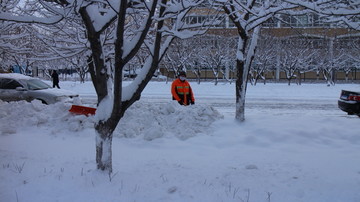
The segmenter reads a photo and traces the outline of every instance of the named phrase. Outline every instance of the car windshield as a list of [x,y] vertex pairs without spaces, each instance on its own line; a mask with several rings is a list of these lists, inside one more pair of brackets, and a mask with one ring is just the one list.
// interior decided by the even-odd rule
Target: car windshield
[[51,87],[47,84],[38,79],[32,79],[24,81],[26,82],[29,90],[37,90],[50,88]]

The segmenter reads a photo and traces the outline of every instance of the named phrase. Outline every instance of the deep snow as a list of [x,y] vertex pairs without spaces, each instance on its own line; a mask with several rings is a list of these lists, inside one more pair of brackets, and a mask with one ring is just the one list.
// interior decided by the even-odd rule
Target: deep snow
[[[359,90],[359,84],[340,84],[328,87],[324,84],[304,84],[300,86],[281,84],[272,84],[252,86],[248,87],[245,122],[240,124],[234,121],[234,84],[220,84],[215,86],[211,83],[192,84],[196,100],[196,106],[182,107],[170,100],[170,83],[160,82],[150,82],[139,101],[128,110],[114,134],[113,145],[113,175],[108,175],[97,171],[95,161],[95,136],[93,128],[93,117],[76,116],[67,112],[71,105],[62,103],[47,106],[35,101],[31,103],[23,102],[10,103],[0,102],[0,201],[122,201],[138,201],[142,202],[159,201],[192,201],[201,202],[240,201],[259,202],[263,201],[280,202],[360,202],[360,126],[358,117],[348,115],[336,108],[341,89]],[[76,82],[59,82],[62,88],[78,92],[83,98],[84,105],[94,106],[95,94],[90,82],[83,84]]]

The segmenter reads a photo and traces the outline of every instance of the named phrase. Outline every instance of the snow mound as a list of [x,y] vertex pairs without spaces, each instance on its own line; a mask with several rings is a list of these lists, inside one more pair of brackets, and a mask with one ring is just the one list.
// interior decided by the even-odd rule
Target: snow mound
[[72,132],[76,132],[81,131],[86,128],[90,128],[94,126],[93,117],[79,116],[75,116],[71,114],[68,110],[71,108],[71,104],[67,103],[57,103],[49,105],[44,105],[41,101],[35,100],[31,102],[22,101],[16,102],[4,102],[0,100],[0,134],[4,135],[16,133],[17,129],[21,130],[25,128],[43,127],[51,129],[50,133],[55,134],[59,133],[60,131],[67,130]]
[[[123,137],[128,138],[141,137],[147,140],[151,140],[164,137],[170,137],[174,136],[182,140],[195,136],[201,133],[207,133],[211,124],[215,121],[224,117],[213,108],[209,106],[195,105],[184,107],[175,102],[159,104],[151,104],[138,101],[128,109],[114,132],[114,137]],[[56,135],[66,130],[76,133],[87,129],[92,129],[94,126],[94,117],[88,117],[81,115],[75,115],[67,111],[71,108],[71,104],[65,103],[58,103],[50,105],[45,105],[40,102],[35,100],[31,102],[22,101],[16,102],[4,102],[0,100],[0,135],[8,135],[15,134],[18,129],[40,127],[51,128],[50,134]]]
[[140,101],[136,103],[127,110],[123,118],[120,122],[114,133],[114,136],[121,137],[134,137],[142,135],[145,140],[152,140],[157,138],[174,136],[182,140],[195,136],[196,134],[208,132],[210,126],[214,121],[224,118],[217,110],[209,106],[199,105],[193,105],[185,107],[180,105],[176,102],[172,102],[159,104],[154,104],[144,103]]

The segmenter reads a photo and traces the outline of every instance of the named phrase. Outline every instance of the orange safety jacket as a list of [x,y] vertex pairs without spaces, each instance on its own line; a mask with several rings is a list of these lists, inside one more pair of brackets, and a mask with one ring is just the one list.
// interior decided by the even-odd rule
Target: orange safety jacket
[[195,102],[194,95],[191,88],[189,83],[185,80],[186,81],[182,81],[178,78],[179,79],[174,80],[171,87],[171,92],[174,100],[180,101],[184,103],[184,105],[189,105],[191,101],[194,102]]

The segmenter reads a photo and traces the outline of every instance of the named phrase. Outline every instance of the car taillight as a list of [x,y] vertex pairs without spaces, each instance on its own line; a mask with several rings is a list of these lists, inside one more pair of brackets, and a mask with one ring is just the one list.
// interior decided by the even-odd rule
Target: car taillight
[[356,101],[360,101],[360,96],[358,95],[351,95],[347,98],[350,100]]

